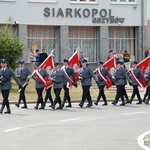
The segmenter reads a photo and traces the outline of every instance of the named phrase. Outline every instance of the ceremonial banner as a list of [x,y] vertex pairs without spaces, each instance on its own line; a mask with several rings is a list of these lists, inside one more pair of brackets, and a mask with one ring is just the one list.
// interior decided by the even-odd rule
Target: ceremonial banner
[[[142,73],[144,74],[147,67],[148,67],[148,63],[150,60],[150,56],[149,56],[146,58],[137,65],[137,68],[141,69]],[[146,83],[144,79],[142,79],[144,78],[140,76],[140,80],[144,88],[145,87],[146,87],[147,84]]]
[[54,69],[54,60],[53,62],[54,55],[51,53],[40,66],[42,67],[40,68],[47,70],[47,69],[52,70]]
[[80,67],[80,61],[78,51],[77,49],[70,58],[68,64],[68,66],[71,66],[73,68],[74,72],[74,74],[77,82],[79,80],[78,76],[78,72]]
[[[116,57],[115,56],[113,57],[104,63],[103,67],[105,68],[110,72],[116,68]],[[107,77],[106,78],[106,82],[107,80],[106,87],[106,88],[110,88],[112,85],[112,84],[111,80]]]
[[[79,81],[78,74],[80,66],[80,61],[78,51],[78,47],[76,50],[70,58],[68,63],[69,64],[67,65],[72,67],[74,71],[74,75],[77,83],[78,79]],[[67,82],[67,87],[70,88],[71,88],[72,84],[69,82]],[[71,79],[73,80],[72,77]]]

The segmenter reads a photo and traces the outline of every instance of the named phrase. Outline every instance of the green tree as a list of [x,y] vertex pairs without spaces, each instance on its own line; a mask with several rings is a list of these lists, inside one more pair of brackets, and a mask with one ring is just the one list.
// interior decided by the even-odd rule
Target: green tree
[[12,30],[12,26],[9,26],[8,25],[4,26],[4,27],[0,29],[0,59],[7,59],[8,63],[8,66],[13,69],[15,69],[17,64],[16,62],[17,62],[19,58],[23,55],[24,46],[25,45],[21,44],[19,37],[13,38],[11,35]]

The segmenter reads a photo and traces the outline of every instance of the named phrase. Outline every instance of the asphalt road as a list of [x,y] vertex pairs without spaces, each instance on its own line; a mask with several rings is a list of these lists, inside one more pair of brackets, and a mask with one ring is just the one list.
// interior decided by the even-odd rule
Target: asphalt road
[[62,110],[52,110],[47,106],[45,110],[33,110],[34,105],[32,104],[28,105],[28,109],[24,110],[20,108],[17,108],[13,105],[11,105],[12,113],[11,115],[4,114],[0,115],[0,150],[143,150],[138,144],[137,139],[139,135],[150,130],[150,105],[137,105],[134,103],[131,105],[129,104],[125,106],[114,106],[110,104],[107,106],[101,106],[101,104],[98,106],[94,106],[91,108],[79,108],[77,104],[73,104],[73,108],[66,108]]

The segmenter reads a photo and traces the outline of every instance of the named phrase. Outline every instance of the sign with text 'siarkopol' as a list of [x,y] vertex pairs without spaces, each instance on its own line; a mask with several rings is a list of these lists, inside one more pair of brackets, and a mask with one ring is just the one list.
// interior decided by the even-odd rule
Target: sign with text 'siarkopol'
[[125,19],[126,18],[121,18],[117,16],[113,16],[112,14],[112,10],[111,9],[105,10],[107,9],[101,9],[99,10],[94,8],[92,9],[84,8],[86,9],[76,8],[65,8],[64,10],[61,8],[50,8],[46,7],[45,9],[44,7],[44,16],[47,17],[68,18],[92,18],[92,23],[97,24],[95,23],[99,24],[97,23],[106,24],[113,24],[122,23],[120,24],[124,23]]

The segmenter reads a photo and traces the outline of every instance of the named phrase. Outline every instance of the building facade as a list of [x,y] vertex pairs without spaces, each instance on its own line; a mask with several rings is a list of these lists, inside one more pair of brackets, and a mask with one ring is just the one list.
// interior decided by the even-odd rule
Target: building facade
[[45,48],[48,54],[55,48],[55,61],[61,61],[65,58],[69,58],[77,47],[79,47],[79,51],[83,51],[86,56],[90,62],[96,62],[100,60],[106,61],[106,57],[110,49],[112,49],[117,53],[118,50],[122,50],[123,54],[126,49],[138,62],[144,58],[144,53],[147,48],[147,4],[147,0],[0,0],[0,26],[7,24],[12,24],[14,28],[14,32],[17,32],[18,36],[20,36],[22,43],[24,43],[25,47],[23,59],[27,62],[30,62],[30,49],[40,49]]
[[147,10],[147,19],[148,17],[147,24],[147,48],[150,48],[150,0],[148,0],[147,4],[148,2],[147,7],[148,7]]

